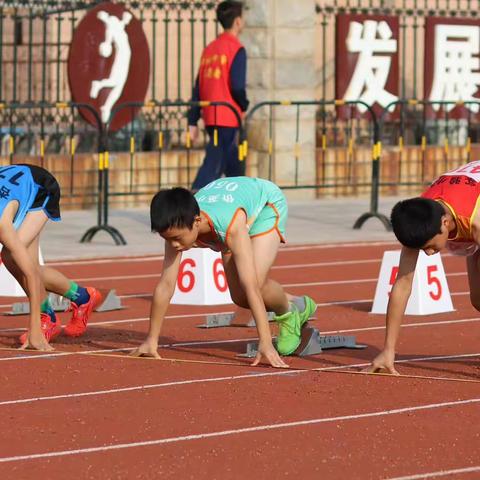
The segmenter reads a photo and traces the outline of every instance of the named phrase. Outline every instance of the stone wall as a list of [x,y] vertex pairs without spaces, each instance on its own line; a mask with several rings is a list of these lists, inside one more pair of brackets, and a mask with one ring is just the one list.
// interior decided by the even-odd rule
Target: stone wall
[[[294,2],[287,0],[249,0],[246,18],[246,28],[241,38],[246,48],[248,56],[248,94],[252,105],[265,100],[283,101],[288,100],[311,100],[315,98],[315,88],[316,80],[314,66],[315,1],[309,0]],[[305,183],[316,176],[315,147],[315,107],[302,107],[298,113],[294,106],[277,106],[271,110],[272,119],[270,124],[270,111],[268,107],[263,108],[254,113],[247,125],[249,144],[249,161],[263,177],[268,170],[269,137],[276,154],[275,170],[274,175],[277,182],[283,185],[294,184],[294,174],[292,156],[301,151],[302,157],[301,182]],[[290,191],[289,196],[313,197],[316,193],[313,189],[309,191]],[[298,138],[297,146],[291,140],[293,135]]]

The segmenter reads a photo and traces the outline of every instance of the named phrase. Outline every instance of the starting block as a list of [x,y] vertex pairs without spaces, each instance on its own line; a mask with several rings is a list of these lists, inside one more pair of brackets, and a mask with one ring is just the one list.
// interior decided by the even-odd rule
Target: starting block
[[[302,342],[293,355],[300,356],[300,357],[318,354],[323,352],[323,350],[339,348],[361,349],[366,348],[366,345],[358,344],[356,342],[355,336],[331,335],[321,335],[318,329],[311,327],[306,327],[302,333]],[[258,342],[247,342],[246,353],[238,355],[239,357],[252,358],[256,356],[258,349]]]
[[[255,327],[255,321],[253,318],[249,320],[249,322],[245,324],[235,324],[236,317],[236,313],[228,313],[226,314],[212,314],[206,316],[205,323],[197,326],[199,328],[213,328],[233,326],[240,326]],[[274,312],[267,312],[269,322],[272,322],[274,319]]]
[[[236,312],[225,314],[217,314],[207,315],[205,323],[197,326],[200,328],[213,328],[233,326],[255,327],[256,325],[255,321],[248,309],[238,308]],[[301,297],[296,297],[295,301],[299,306],[299,308],[305,308],[303,303]],[[273,312],[267,312],[269,322],[274,321],[275,313]],[[317,318],[314,313],[311,319],[315,319]],[[247,319],[248,317],[248,321],[244,321]]]
[[[97,312],[103,312],[117,310],[126,308],[121,303],[121,299],[116,295],[116,291],[113,289],[106,292],[101,291],[104,298],[102,303],[94,309]],[[50,293],[49,298],[55,312],[65,312],[70,306],[70,301],[62,296],[56,294]],[[19,303],[13,303],[11,312],[6,312],[5,315],[12,316],[30,314],[30,306],[29,302],[21,302]]]

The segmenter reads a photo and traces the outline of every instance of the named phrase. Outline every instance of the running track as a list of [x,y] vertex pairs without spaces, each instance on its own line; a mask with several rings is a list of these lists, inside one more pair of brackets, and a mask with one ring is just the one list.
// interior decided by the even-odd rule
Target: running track
[[[291,370],[283,371],[266,367],[252,368],[236,356],[255,335],[255,329],[241,326],[207,330],[197,328],[206,313],[229,311],[230,307],[171,307],[161,339],[163,358],[185,360],[180,362],[128,358],[117,349],[132,349],[140,343],[147,329],[150,297],[161,267],[161,257],[111,259],[52,264],[68,275],[85,283],[118,290],[127,309],[94,315],[87,335],[74,341],[60,336],[54,353],[19,352],[13,349],[27,317],[3,317],[0,329],[0,409],[2,432],[0,447],[0,478],[5,479],[87,479],[266,479],[289,478],[316,479],[361,479],[480,478],[480,317],[469,304],[467,281],[462,258],[447,256],[443,259],[456,312],[423,317],[406,317],[399,347],[398,367],[404,378],[351,374],[368,363],[382,345],[384,316],[369,314],[383,251],[397,246],[381,243],[373,244],[296,247],[282,249],[272,275],[294,293],[311,295],[319,304],[318,319],[312,323],[324,333],[348,332],[357,336],[357,342],[368,345],[367,350],[334,350],[309,358],[288,358]],[[6,312],[14,299],[2,297],[0,311]]]

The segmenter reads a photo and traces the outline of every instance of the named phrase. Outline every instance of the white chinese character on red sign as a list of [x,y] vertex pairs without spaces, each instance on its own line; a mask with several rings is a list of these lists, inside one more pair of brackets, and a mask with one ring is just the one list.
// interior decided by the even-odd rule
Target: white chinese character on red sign
[[[348,52],[360,54],[355,69],[343,99],[349,101],[360,100],[371,106],[376,102],[385,107],[399,98],[385,89],[389,74],[392,58],[390,54],[397,53],[397,40],[393,38],[391,29],[386,21],[367,20],[363,23],[351,22],[346,43]],[[358,109],[363,113],[368,109],[363,105],[358,105]]]
[[[480,84],[480,60],[478,56],[480,52],[480,27],[472,25],[435,25],[435,37],[434,70],[432,87],[429,97],[429,101],[468,101],[475,100],[474,95],[477,91]],[[471,104],[466,107],[475,112],[479,111],[478,104]],[[456,105],[452,103],[442,107],[447,111],[454,109]],[[433,109],[440,110],[440,104],[434,104]]]

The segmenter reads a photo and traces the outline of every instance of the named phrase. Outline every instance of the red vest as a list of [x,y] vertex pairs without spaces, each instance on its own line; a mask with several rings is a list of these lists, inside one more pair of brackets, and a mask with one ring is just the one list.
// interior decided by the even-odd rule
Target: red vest
[[[231,94],[230,87],[230,71],[232,63],[238,51],[242,46],[239,40],[234,36],[228,33],[223,33],[212,42],[205,48],[202,54],[199,72],[199,87],[200,99],[203,101],[220,101],[230,103],[237,111],[242,118],[242,113],[240,107],[234,100]],[[215,107],[211,106],[202,108],[202,115],[206,126],[215,126],[238,127],[238,121],[236,116],[230,108],[222,106]]]
[[459,255],[471,255],[478,250],[478,246],[475,241],[472,226],[475,216],[480,204],[480,161],[475,161],[445,173],[439,177],[422,195],[422,197],[440,201],[447,206],[455,220],[456,224],[456,232],[454,237],[450,238],[447,243],[447,247],[450,252]]

